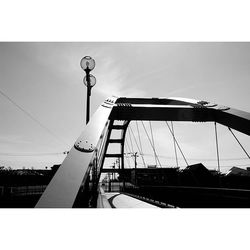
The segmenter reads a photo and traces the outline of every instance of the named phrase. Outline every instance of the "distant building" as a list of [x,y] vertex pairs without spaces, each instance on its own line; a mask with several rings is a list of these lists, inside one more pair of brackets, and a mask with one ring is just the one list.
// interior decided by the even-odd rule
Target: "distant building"
[[136,169],[132,169],[131,172],[131,183],[135,185],[148,185],[156,186],[163,185],[161,186],[170,185],[178,185],[179,181],[179,168],[138,168]]
[[210,172],[202,163],[197,163],[199,164],[190,165],[185,168],[182,172],[181,177],[181,181],[182,185],[192,186],[196,186],[211,187],[216,186],[216,185],[218,181],[215,175]]
[[226,174],[226,176],[249,176],[250,178],[250,168],[247,168],[247,170],[237,167],[232,167]]
[[147,167],[151,169],[153,168],[154,169],[158,167],[155,165],[148,165]]
[[222,174],[216,170],[209,170],[209,171],[213,176],[217,176]]

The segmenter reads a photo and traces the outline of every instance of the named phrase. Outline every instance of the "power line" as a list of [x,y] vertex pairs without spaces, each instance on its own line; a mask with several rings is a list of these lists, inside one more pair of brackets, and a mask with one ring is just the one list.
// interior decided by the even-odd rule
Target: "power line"
[[[237,161],[242,160],[249,160],[249,159],[245,157],[240,157],[242,158],[220,158],[220,161],[234,161],[239,160]],[[195,160],[199,161],[197,160],[204,161],[217,161],[217,159],[207,158],[185,158],[188,160]],[[158,153],[158,157],[161,158],[170,159],[174,160],[176,158],[174,157],[170,157],[162,155],[159,155]],[[144,156],[152,156],[153,158],[154,154],[145,154],[144,152]],[[181,158],[178,158],[178,160],[181,160]]]
[[59,141],[61,141],[59,142],[64,144],[62,145],[68,144],[68,143],[64,141],[64,140],[60,138],[44,125],[32,115],[19,105],[8,96],[2,91],[0,89],[0,94],[3,96],[16,107],[24,113],[32,120],[38,124],[39,126],[45,130],[51,135]]
[[0,155],[5,156],[39,156],[54,155],[65,155],[69,153],[69,151],[65,151],[63,152],[47,153],[18,153],[20,154],[16,153],[1,153],[0,151]]
[[[238,164],[235,166],[240,167],[245,167],[249,166],[250,168],[250,164]],[[230,165],[221,165],[221,168],[231,168],[234,166]],[[170,164],[162,164],[162,166],[170,167],[174,168],[175,167]],[[217,166],[213,165],[205,165],[206,168],[214,168]],[[186,167],[186,165],[179,165],[180,168],[182,168]],[[136,163],[139,165],[144,166],[143,163]]]

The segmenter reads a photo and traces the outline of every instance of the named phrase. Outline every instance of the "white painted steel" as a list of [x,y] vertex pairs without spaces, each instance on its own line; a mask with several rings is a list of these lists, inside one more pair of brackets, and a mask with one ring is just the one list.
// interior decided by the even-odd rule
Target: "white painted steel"
[[131,197],[127,195],[115,192],[113,193],[106,193],[106,196],[115,208],[160,208],[158,207],[153,205],[135,198]]
[[[93,156],[94,152],[82,152],[78,150],[74,147],[72,148],[62,164],[59,168],[38,202],[36,206],[38,208],[71,208],[73,205],[79,189],[84,178],[86,178],[89,171],[89,165]],[[86,140],[96,147],[104,129],[112,108],[111,102],[110,105],[100,106],[85,128],[83,132],[77,140]],[[115,102],[116,98],[113,98],[114,102]]]

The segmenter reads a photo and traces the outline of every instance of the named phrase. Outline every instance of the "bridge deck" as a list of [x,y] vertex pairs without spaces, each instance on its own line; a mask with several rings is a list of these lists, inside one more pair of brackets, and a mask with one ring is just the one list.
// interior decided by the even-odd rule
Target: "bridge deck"
[[144,202],[140,200],[118,192],[113,192],[111,193],[106,193],[106,196],[112,208],[160,208],[146,202]]

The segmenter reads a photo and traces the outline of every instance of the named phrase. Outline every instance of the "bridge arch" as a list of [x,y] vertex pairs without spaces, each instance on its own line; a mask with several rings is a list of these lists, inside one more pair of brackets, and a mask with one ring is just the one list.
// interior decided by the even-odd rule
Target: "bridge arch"
[[[97,110],[74,145],[37,203],[36,207],[43,207],[64,208],[73,207],[76,201],[80,191],[84,188],[89,176],[94,173],[92,176],[98,176],[92,180],[92,188],[96,189],[105,157],[121,157],[122,165],[124,169],[124,142],[127,129],[129,122],[134,120],[167,121],[209,122],[213,121],[234,129],[247,135],[250,135],[250,113],[205,101],[180,98],[140,98],[110,97],[105,100]],[[110,155],[106,154],[109,143],[121,143],[120,152],[116,155]],[[115,140],[110,138],[111,130],[118,129],[122,130],[121,138]],[[114,125],[115,120],[122,120],[124,125]]]

